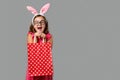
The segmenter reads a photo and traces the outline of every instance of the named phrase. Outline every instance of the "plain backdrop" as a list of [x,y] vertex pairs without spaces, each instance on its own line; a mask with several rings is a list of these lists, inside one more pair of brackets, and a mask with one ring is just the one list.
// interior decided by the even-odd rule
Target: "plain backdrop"
[[27,55],[26,38],[30,23],[33,16],[26,8],[27,5],[31,5],[39,11],[41,7],[45,4],[49,2],[51,3],[51,7],[45,15],[49,23],[49,27],[50,31],[54,38],[53,50],[52,50],[54,65],[54,80],[120,80],[120,4],[119,6],[120,1],[118,0],[1,0],[0,3],[0,58],[0,80],[25,80],[27,64]]

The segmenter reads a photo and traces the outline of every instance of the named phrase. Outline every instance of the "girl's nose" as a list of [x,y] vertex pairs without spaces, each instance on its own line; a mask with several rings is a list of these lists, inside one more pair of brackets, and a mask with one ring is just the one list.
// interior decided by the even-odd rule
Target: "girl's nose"
[[42,23],[38,23],[39,27],[41,24]]

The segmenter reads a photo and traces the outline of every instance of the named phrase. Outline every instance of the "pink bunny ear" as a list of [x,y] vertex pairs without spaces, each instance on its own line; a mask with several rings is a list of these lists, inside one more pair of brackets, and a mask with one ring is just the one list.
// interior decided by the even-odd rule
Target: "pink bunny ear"
[[45,4],[41,9],[40,12],[41,15],[44,15],[48,10],[50,6],[50,3]]
[[38,14],[37,10],[30,6],[27,6],[27,8],[31,13],[35,15],[36,14]]

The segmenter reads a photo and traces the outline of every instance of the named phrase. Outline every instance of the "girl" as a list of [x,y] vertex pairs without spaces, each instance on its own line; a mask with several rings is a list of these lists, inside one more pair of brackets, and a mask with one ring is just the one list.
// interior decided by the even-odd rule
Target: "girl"
[[[46,20],[45,16],[41,15],[41,14],[37,14],[36,16],[35,14],[32,20],[32,24],[30,26],[27,36],[27,43],[29,44],[30,43],[34,44],[35,43],[42,43],[40,42],[44,41],[44,43],[49,42],[52,44],[53,44],[53,38],[51,34],[49,33],[48,24],[47,20]],[[28,70],[27,68],[26,80],[53,80],[53,75],[49,75],[39,76],[31,76],[28,74]],[[29,10],[33,12],[33,7],[32,10],[30,6],[28,9]],[[47,7],[45,5],[41,10],[42,10]],[[47,10],[49,8],[45,9]],[[44,12],[42,12],[43,15]],[[48,7],[48,4],[47,5]]]
[[36,15],[38,16],[35,16],[33,20],[35,20],[32,22],[34,23],[30,25],[29,31],[27,37],[27,42],[30,43],[35,43],[40,42],[44,39],[45,42],[49,42],[53,43],[53,39],[51,34],[49,32],[48,27],[48,23],[45,17],[41,15]]

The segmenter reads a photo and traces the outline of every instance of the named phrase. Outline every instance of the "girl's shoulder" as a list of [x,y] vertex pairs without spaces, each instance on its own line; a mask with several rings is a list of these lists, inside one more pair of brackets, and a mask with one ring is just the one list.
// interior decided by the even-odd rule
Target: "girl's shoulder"
[[35,33],[31,32],[26,33],[29,34],[33,35]]
[[46,36],[47,39],[49,39],[53,36],[52,35],[51,33],[47,33]]
[[33,40],[34,36],[34,33],[33,32],[29,32],[28,31],[27,36],[31,36]]

